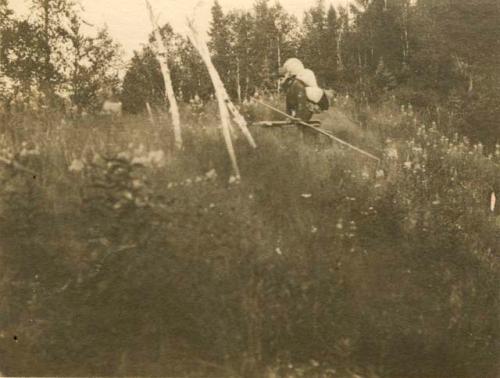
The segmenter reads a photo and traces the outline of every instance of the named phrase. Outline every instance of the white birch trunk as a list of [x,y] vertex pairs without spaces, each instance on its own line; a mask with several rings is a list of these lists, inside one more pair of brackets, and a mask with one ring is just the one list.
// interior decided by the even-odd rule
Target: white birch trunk
[[163,40],[159,31],[159,27],[155,19],[152,7],[148,0],[145,0],[156,41],[155,43],[156,51],[161,53],[163,56],[157,56],[160,65],[165,86],[165,96],[170,105],[170,114],[171,114],[174,131],[175,144],[177,148],[182,149],[182,140],[179,111],[172,84],[169,68],[167,62],[168,55],[167,42]]

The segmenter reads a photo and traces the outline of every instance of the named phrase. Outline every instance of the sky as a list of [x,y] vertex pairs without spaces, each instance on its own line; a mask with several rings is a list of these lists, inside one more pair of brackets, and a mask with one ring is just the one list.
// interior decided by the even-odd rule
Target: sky
[[[114,39],[121,44],[125,54],[125,58],[131,57],[133,51],[138,49],[147,41],[147,37],[151,30],[151,26],[145,6],[144,0],[78,0],[84,9],[83,16],[87,22],[97,27],[107,26]],[[160,24],[169,22],[177,32],[183,33],[186,16],[192,16],[194,7],[199,4],[195,19],[201,30],[207,30],[210,20],[210,9],[214,0],[150,0],[153,8]],[[283,7],[289,12],[301,18],[304,11],[313,5],[317,0],[279,0]],[[248,9],[252,7],[254,0],[218,0],[225,11],[236,8],[241,9]],[[8,4],[19,14],[28,14],[27,0],[10,0]],[[324,0],[328,7],[330,3],[336,6],[340,4],[345,5],[348,0]],[[275,0],[270,0],[271,5]]]

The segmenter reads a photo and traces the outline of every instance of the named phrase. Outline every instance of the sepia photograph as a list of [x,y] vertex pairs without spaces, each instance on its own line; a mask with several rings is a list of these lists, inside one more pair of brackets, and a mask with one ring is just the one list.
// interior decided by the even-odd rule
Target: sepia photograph
[[0,0],[0,377],[351,378],[500,378],[500,9],[500,0]]

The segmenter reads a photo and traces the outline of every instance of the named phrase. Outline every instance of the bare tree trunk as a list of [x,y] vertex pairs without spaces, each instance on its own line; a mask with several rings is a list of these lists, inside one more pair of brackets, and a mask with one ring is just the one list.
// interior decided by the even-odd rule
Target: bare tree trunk
[[43,32],[44,34],[43,39],[45,43],[44,50],[44,64],[43,77],[41,85],[41,91],[45,97],[45,100],[50,104],[52,101],[52,91],[50,86],[50,82],[52,74],[50,69],[51,61],[51,55],[52,53],[50,43],[50,9],[49,0],[44,0],[42,5],[43,13]]
[[340,31],[336,41],[337,43],[337,65],[338,71],[342,71],[344,69],[343,64],[341,51],[341,47],[342,31]]
[[409,5],[407,1],[405,1],[403,5],[403,23],[404,27],[403,34],[403,64],[407,66],[409,59],[409,42],[408,21],[408,16],[409,8],[408,10]]
[[170,74],[170,71],[167,63],[168,55],[167,41],[163,40],[159,31],[160,30],[154,17],[153,10],[148,0],[145,0],[149,15],[153,28],[156,41],[155,43],[157,51],[161,51],[164,58],[157,56],[161,69],[165,85],[165,95],[170,105],[170,110],[174,131],[175,146],[180,149],[182,148],[182,139],[180,121],[180,117],[177,103],[174,92]]
[[241,86],[240,79],[241,81],[240,74],[240,61],[238,56],[236,59],[236,86],[238,102],[241,103],[242,99],[241,90]]
[[[280,35],[278,35],[277,40],[277,58],[278,68],[281,68],[281,40]],[[278,79],[277,84],[277,92],[279,95],[280,91],[280,83]]]

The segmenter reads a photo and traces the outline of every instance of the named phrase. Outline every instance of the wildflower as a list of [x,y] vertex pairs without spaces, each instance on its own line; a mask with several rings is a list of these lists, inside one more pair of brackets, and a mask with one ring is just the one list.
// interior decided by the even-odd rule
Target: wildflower
[[132,181],[132,187],[136,189],[141,188],[143,185],[142,181],[137,179],[136,179]]
[[397,159],[398,157],[398,152],[396,148],[392,146],[392,147],[387,148],[386,151],[387,157],[390,159]]
[[77,172],[81,172],[84,168],[84,163],[79,159],[74,159],[71,164],[69,168],[69,171],[79,173]]
[[411,169],[412,165],[412,162],[410,161],[405,161],[403,165],[405,169]]
[[137,156],[133,158],[131,162],[133,164],[137,164],[145,166],[149,165],[149,159],[145,156]]
[[123,197],[129,200],[132,200],[133,198],[133,196],[131,192],[129,191],[123,191]]
[[301,197],[307,199],[312,197],[312,194],[308,193],[303,193],[305,194],[301,194]]
[[320,363],[312,359],[310,362],[312,366],[317,367],[321,364]]
[[339,219],[336,225],[336,227],[338,230],[342,230],[343,228],[343,220],[341,219]]
[[165,164],[165,154],[163,150],[158,150],[156,151],[151,151],[148,155],[148,159],[150,164],[156,166],[160,168],[164,166]]
[[313,233],[313,234],[317,233],[318,229],[317,227],[313,225],[311,228],[311,233]]
[[130,160],[131,157],[129,152],[127,151],[123,151],[119,153],[118,153],[117,157],[121,159],[128,160]]
[[277,247],[275,250],[276,253],[281,256],[283,253],[281,249],[279,248],[281,247]]

